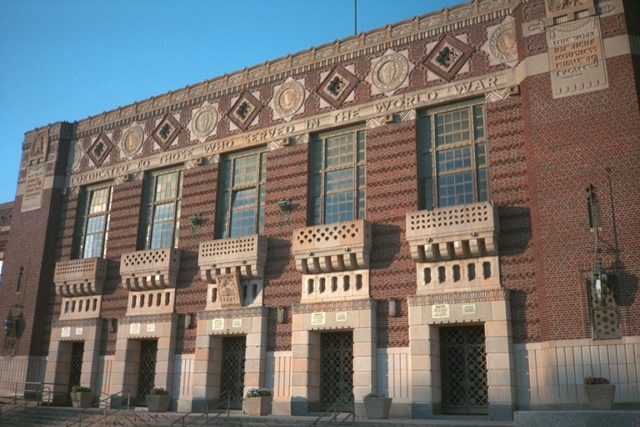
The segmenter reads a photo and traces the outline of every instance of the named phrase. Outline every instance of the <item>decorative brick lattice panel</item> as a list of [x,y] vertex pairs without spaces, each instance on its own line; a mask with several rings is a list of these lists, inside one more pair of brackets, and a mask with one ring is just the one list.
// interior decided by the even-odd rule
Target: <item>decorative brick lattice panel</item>
[[210,283],[214,281],[216,276],[222,274],[226,274],[237,270],[242,279],[263,277],[266,258],[267,241],[264,236],[256,235],[252,236],[232,239],[226,239],[204,242],[200,243],[199,252],[198,264],[201,270],[201,279]]
[[421,211],[408,213],[406,219],[407,239],[411,247],[412,258],[418,262],[429,262],[452,259],[496,255],[497,251],[496,240],[498,233],[497,216],[494,211],[493,205],[486,202],[446,208],[441,208],[430,211]]
[[179,251],[172,248],[167,249],[147,250],[123,254],[121,258],[120,273],[123,279],[123,286],[131,291],[148,290],[175,287],[177,274],[179,269],[180,259]]
[[371,228],[369,224],[362,220],[302,228],[294,231],[292,252],[296,260],[296,267],[298,271],[305,274],[360,269],[367,269],[369,265],[369,255],[371,247]]
[[54,279],[56,294],[67,297],[97,295],[102,293],[102,289],[107,273],[107,261],[102,258],[91,258],[57,262],[55,270]]

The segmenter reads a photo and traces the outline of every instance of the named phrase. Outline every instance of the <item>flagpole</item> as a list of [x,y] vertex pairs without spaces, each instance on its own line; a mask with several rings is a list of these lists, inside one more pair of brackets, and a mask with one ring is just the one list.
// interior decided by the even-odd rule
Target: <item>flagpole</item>
[[354,35],[358,36],[357,35],[358,33],[357,24],[357,13],[358,9],[357,4],[357,0],[354,0]]

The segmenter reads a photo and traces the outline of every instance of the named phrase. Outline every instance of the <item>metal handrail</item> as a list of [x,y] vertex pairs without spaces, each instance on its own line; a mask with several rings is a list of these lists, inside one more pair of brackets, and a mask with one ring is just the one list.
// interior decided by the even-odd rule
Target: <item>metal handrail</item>
[[[329,426],[333,422],[333,426],[341,426],[345,422],[351,418],[355,421],[355,413],[351,410],[338,410],[344,408],[345,404],[344,399],[344,393],[323,413],[314,420],[308,427]],[[342,414],[347,414],[341,421],[337,418]],[[325,418],[330,415],[329,419],[325,421],[321,421]]]
[[[52,393],[49,387],[40,382],[28,382],[20,383],[16,382],[2,381],[0,383],[11,384],[14,386],[13,403],[15,406],[6,411],[3,412],[3,415],[10,414],[19,410],[22,409],[26,412],[29,407],[30,407],[29,402],[35,402],[33,406],[39,406],[43,401],[45,389],[47,393],[47,405],[50,406],[50,397]],[[35,398],[27,398],[26,393],[35,393]],[[35,385],[35,388],[27,388],[31,385]],[[20,397],[18,391],[22,390],[22,394]],[[17,404],[19,400],[21,404]],[[23,387],[20,389],[20,384]]]
[[[30,400],[27,400],[23,398],[14,398],[14,406],[8,410],[4,411],[2,411],[2,415],[3,419],[6,418],[7,414],[11,414],[15,412],[17,413],[18,409],[24,409],[24,411],[26,411],[28,407]],[[22,401],[19,404],[18,401]]]
[[[231,394],[228,390],[220,393],[219,398],[225,396],[227,399],[221,400],[211,408],[208,402],[202,414],[197,417],[189,422],[189,424],[193,424],[199,421],[204,417],[205,418],[205,422],[204,426],[208,426],[210,421],[212,421],[216,419],[226,412],[228,418],[230,414],[230,408]],[[195,414],[201,412],[195,411],[191,411],[171,423],[170,426],[175,426],[179,425],[182,427],[186,426],[185,422],[187,418]],[[224,403],[226,403],[226,410],[223,412],[218,412],[209,420],[209,412],[217,409],[221,409]]]
[[[107,401],[115,397],[122,395],[123,400],[126,394],[127,409],[130,407],[130,392],[127,390],[123,390],[116,393],[108,395],[104,399],[100,399],[98,403],[97,408],[100,408],[104,402],[105,404],[104,411],[104,416],[98,421],[103,420],[109,416],[109,404],[108,406]],[[96,408],[96,406],[92,406],[85,408],[77,414],[78,419],[70,423],[68,418],[66,422],[66,426],[69,427],[76,425],[76,424],[80,427],[82,427],[82,422],[84,418],[89,418],[84,416],[88,410]],[[116,413],[122,410],[121,408],[113,412]],[[96,423],[94,422],[86,425],[89,426]],[[101,393],[101,396],[105,394],[107,393]]]

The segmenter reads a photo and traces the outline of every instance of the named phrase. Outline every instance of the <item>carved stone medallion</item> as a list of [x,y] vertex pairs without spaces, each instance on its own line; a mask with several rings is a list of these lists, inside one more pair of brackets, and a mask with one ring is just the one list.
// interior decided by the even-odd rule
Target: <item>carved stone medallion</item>
[[482,50],[490,55],[490,65],[503,64],[508,64],[512,66],[516,65],[517,59],[517,47],[515,21],[512,17],[507,17],[502,23],[487,28],[487,42],[483,45]]
[[192,117],[190,124],[191,134],[198,139],[202,140],[212,134],[217,125],[219,116],[215,106],[212,105],[205,102],[202,106],[194,111]]
[[515,25],[511,22],[503,25],[494,33],[491,39],[491,49],[494,56],[504,62],[509,62],[517,59],[517,51]]
[[120,145],[122,152],[126,157],[130,157],[136,154],[140,149],[143,143],[144,137],[144,131],[141,125],[135,124],[125,130],[121,138]]
[[301,83],[294,80],[290,80],[283,84],[277,91],[274,97],[274,108],[279,115],[283,117],[288,117],[293,115],[301,109],[305,99],[305,90]]
[[382,57],[374,66],[372,72],[372,82],[381,92],[390,92],[400,87],[407,77],[409,72],[409,64],[407,59],[399,53],[394,52]]

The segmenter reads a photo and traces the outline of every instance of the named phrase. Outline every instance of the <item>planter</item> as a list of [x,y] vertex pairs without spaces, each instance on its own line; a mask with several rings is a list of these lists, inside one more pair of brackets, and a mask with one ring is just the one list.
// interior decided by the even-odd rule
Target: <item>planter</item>
[[585,390],[590,408],[597,410],[608,410],[612,409],[615,392],[615,384],[595,384],[593,385],[585,384]]
[[392,401],[392,398],[380,397],[364,397],[364,403],[368,419],[388,419],[391,405]]
[[169,408],[170,400],[170,396],[167,394],[160,394],[152,395],[150,394],[146,396],[146,401],[149,412],[167,412]]
[[262,416],[271,414],[271,409],[273,397],[271,396],[260,396],[258,397],[245,397],[244,404],[244,411],[247,415],[254,416]]
[[93,392],[71,392],[70,394],[73,407],[80,408],[87,408],[92,406],[94,397]]

